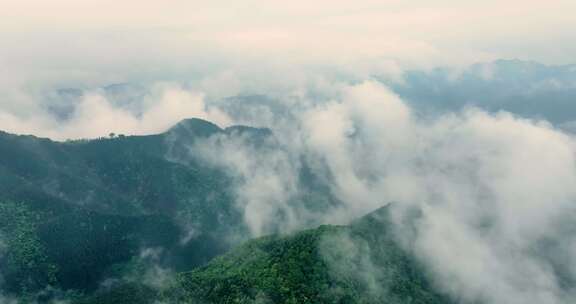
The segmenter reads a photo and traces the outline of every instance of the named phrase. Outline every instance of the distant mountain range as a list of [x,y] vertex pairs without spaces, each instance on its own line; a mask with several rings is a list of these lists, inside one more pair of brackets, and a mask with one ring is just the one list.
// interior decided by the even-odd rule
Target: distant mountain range
[[453,68],[437,68],[427,71],[414,70],[405,72],[401,82],[387,82],[401,97],[422,111],[442,112],[458,110],[466,107],[473,106],[489,111],[497,111],[504,110],[524,117],[544,119],[556,124],[564,124],[576,120],[576,65],[551,66],[529,61],[513,60],[499,60],[492,62],[475,64],[461,69]]
[[[532,61],[512,60],[498,60],[491,62],[479,63],[459,68],[449,67],[441,67],[428,70],[408,70],[403,73],[400,81],[392,81],[385,76],[373,75],[389,87],[421,113],[430,114],[438,114],[473,106],[492,112],[503,110],[528,118],[545,119],[556,125],[572,129],[576,122],[576,65],[547,65]],[[61,119],[66,120],[83,97],[90,93],[100,94],[108,100],[112,106],[121,108],[137,116],[142,114],[151,91],[144,85],[132,83],[118,83],[96,88],[59,88],[49,96],[49,111]],[[257,108],[263,106],[274,112],[283,111],[281,103],[270,101],[274,98],[264,95],[238,95],[217,102],[241,121],[245,118],[247,108]]]

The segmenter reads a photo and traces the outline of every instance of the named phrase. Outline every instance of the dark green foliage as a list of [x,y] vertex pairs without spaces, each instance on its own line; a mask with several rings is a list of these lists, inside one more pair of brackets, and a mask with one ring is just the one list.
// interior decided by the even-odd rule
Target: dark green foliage
[[57,266],[51,262],[47,254],[46,248],[39,239],[37,222],[41,217],[41,215],[33,212],[22,204],[7,202],[0,202],[0,242],[4,243],[5,251],[3,259],[0,255],[0,271],[7,283],[5,288],[9,291],[23,293],[51,284],[56,283],[56,278]]
[[[155,245],[160,246],[164,243],[170,244],[176,242],[175,238],[178,234],[178,227],[161,217],[148,216],[144,217],[126,217],[94,214],[90,212],[75,212],[58,218],[42,225],[41,236],[47,248],[53,248],[48,254],[59,267],[58,277],[59,287],[89,290],[96,288],[101,280],[105,278],[104,274],[109,266],[127,261],[138,254],[144,242],[148,242],[151,246]],[[146,234],[151,230],[155,230],[156,234]]]
[[[162,254],[155,263],[177,270],[188,270],[203,264],[216,255],[225,251],[231,245],[226,237],[233,232],[241,237],[245,231],[241,213],[236,210],[230,192],[230,180],[224,172],[202,166],[190,154],[189,145],[199,138],[223,131],[213,124],[193,119],[184,121],[166,133],[148,136],[128,136],[91,140],[57,142],[32,136],[19,136],[0,132],[0,201],[22,202],[2,204],[0,227],[8,251],[1,260],[2,276],[5,281],[0,290],[19,293],[22,288],[35,292],[53,284],[57,288],[93,292],[110,272],[110,268],[130,261],[146,248],[162,248]],[[196,231],[195,237],[185,240],[190,228]]]
[[325,269],[325,265],[317,257],[316,244],[320,235],[316,230],[302,232],[288,240],[278,236],[267,237],[249,242],[230,253],[216,259],[208,266],[192,273],[180,275],[180,287],[183,291],[182,300],[200,298],[210,302],[233,303],[241,300],[245,302],[260,297],[264,297],[276,303],[285,299],[312,298],[321,290],[314,283],[321,285],[329,283],[326,271],[314,271],[314,269]]
[[[189,145],[201,135],[207,135],[220,130],[212,124],[198,120],[188,120],[179,124],[168,132],[160,135],[123,137],[61,143],[30,136],[16,136],[0,132],[0,197],[37,204],[41,209],[44,201],[50,201],[50,208],[60,205],[76,206],[86,209],[113,214],[131,215],[156,213],[169,214],[180,211],[182,206],[190,202],[192,196],[204,201],[209,195],[229,203],[230,198],[224,189],[230,184],[224,173],[201,166],[190,156]],[[181,155],[172,155],[180,150]],[[205,209],[212,209],[202,204]]]
[[387,210],[383,209],[356,222],[350,226],[323,226],[288,236],[270,236],[251,241],[227,254],[216,259],[207,266],[179,276],[177,285],[169,293],[174,295],[171,300],[178,303],[423,303],[451,303],[448,299],[434,291],[427,280],[424,269],[408,254],[399,247],[393,237],[386,219]]
[[[285,236],[275,235],[250,241],[206,265],[212,258],[228,250],[232,240],[239,241],[247,236],[242,213],[234,207],[232,180],[224,171],[201,164],[191,155],[190,146],[199,138],[218,134],[225,137],[241,136],[250,145],[274,149],[275,142],[266,138],[272,135],[268,130],[234,127],[223,130],[207,122],[193,119],[184,121],[163,134],[148,136],[122,136],[92,140],[56,142],[31,136],[16,136],[0,132],[0,250],[1,292],[40,303],[65,298],[76,304],[138,303],[252,303],[447,303],[444,297],[434,292],[419,264],[397,245],[387,224],[385,209],[346,226],[325,226]],[[304,194],[292,203],[306,205],[308,212],[321,212],[336,203],[325,186],[304,163],[299,178]],[[156,267],[182,273],[167,282],[150,284],[147,274]],[[142,253],[149,249],[156,250],[157,255],[145,258]]]
[[155,304],[158,299],[158,292],[151,288],[141,284],[133,283],[127,283],[112,287],[96,292],[95,294],[84,299],[74,301],[73,304]]

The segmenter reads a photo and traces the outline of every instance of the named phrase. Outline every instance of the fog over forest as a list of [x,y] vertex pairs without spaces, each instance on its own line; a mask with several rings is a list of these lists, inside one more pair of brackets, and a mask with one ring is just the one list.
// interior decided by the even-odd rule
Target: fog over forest
[[574,32],[576,4],[572,1],[438,1],[432,4],[390,0],[328,1],[278,3],[256,0],[240,2],[156,1],[7,1],[0,13],[0,304],[27,303],[458,303],[519,303],[567,304],[576,301],[576,51]]

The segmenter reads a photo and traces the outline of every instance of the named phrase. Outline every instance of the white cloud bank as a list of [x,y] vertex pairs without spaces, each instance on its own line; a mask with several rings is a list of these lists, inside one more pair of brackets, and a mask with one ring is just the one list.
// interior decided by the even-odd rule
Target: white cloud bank
[[[280,226],[290,231],[314,217],[330,222],[344,222],[393,201],[406,208],[417,206],[424,214],[417,223],[415,236],[400,234],[408,246],[432,269],[438,285],[458,299],[491,303],[571,303],[576,297],[563,284],[576,277],[574,225],[570,224],[575,215],[576,191],[576,144],[575,139],[545,122],[522,119],[506,113],[490,114],[473,109],[447,115],[431,120],[417,117],[403,101],[378,83],[367,81],[353,85],[334,85],[331,99],[290,105],[291,112],[271,119],[255,115],[253,124],[264,125],[269,121],[280,143],[280,149],[258,149],[232,138],[219,138],[205,143],[206,160],[229,169],[232,175],[241,181],[237,190],[239,206],[247,213],[245,219],[256,236],[268,232],[267,228]],[[330,192],[343,202],[345,206],[323,213],[315,213],[292,202],[303,190],[296,180],[304,158],[330,187]]]
[[163,132],[178,122],[183,119],[194,117],[205,119],[223,125],[229,124],[229,119],[222,113],[217,110],[209,109],[204,101],[204,95],[181,87],[182,86],[165,84],[155,86],[151,92],[138,102],[144,106],[141,115],[137,115],[122,107],[116,106],[100,91],[88,92],[79,99],[78,104],[74,105],[73,110],[69,118],[63,121],[48,113],[45,109],[34,107],[24,117],[0,110],[0,119],[3,131],[21,134],[33,134],[39,136],[49,137],[58,140],[101,137],[106,136],[110,133],[135,135],[152,134]]
[[[93,137],[94,123],[58,133],[45,131],[57,128],[50,117],[40,116],[45,97],[55,90],[63,88],[95,88],[114,83],[143,83],[147,85],[165,81],[185,84],[211,98],[232,96],[239,93],[252,93],[285,95],[316,80],[316,85],[329,85],[337,77],[356,80],[378,75],[396,79],[404,68],[463,64],[505,57],[539,60],[546,63],[565,63],[575,61],[576,45],[572,30],[576,25],[572,12],[576,10],[576,2],[568,0],[538,1],[461,1],[443,0],[429,3],[391,0],[331,1],[292,1],[286,2],[255,0],[238,2],[222,1],[136,1],[4,0],[0,10],[0,129],[58,137]],[[105,123],[113,123],[123,116],[131,127],[122,127],[117,132],[146,132],[152,123],[140,123],[115,111]],[[95,106],[95,111],[103,111],[103,102],[85,101],[86,107]]]

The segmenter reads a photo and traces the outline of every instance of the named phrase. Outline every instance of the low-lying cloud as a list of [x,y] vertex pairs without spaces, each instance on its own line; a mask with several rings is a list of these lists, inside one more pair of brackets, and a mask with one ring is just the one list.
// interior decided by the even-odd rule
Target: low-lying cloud
[[[461,301],[495,303],[573,303],[576,299],[576,227],[572,224],[576,199],[576,140],[567,130],[576,130],[572,117],[565,118],[564,98],[548,117],[561,117],[560,127],[542,120],[523,118],[497,109],[489,113],[473,107],[453,109],[428,117],[373,78],[402,83],[405,68],[460,64],[504,57],[519,57],[554,62],[574,61],[574,1],[529,2],[516,0],[504,5],[499,1],[486,1],[476,4],[441,1],[435,5],[394,1],[292,1],[279,4],[256,0],[249,5],[218,1],[209,5],[195,1],[147,2],[85,2],[60,0],[48,2],[20,1],[6,4],[0,15],[0,131],[49,137],[58,140],[101,137],[110,134],[149,134],[162,132],[184,118],[200,117],[226,127],[237,123],[269,128],[274,134],[257,144],[241,134],[221,134],[196,143],[191,149],[205,163],[225,170],[233,178],[236,202],[253,236],[298,229],[320,223],[344,223],[393,201],[400,219],[406,210],[419,209],[423,216],[415,221],[415,234],[406,232],[401,221],[397,222],[400,242],[428,266],[440,288]],[[143,90],[135,107],[117,104],[103,87],[112,83],[143,84]],[[547,95],[549,90],[573,89],[575,83],[550,79],[529,84],[512,82],[522,91]],[[479,78],[489,81],[498,76],[493,67],[484,66]],[[60,103],[59,89],[73,88],[71,100]],[[309,169],[317,184],[307,185],[300,173]],[[182,240],[185,244],[195,235],[192,225]],[[39,16],[31,11],[53,12]],[[264,95],[257,103],[252,95]],[[529,114],[545,108],[537,106]]]
[[[437,285],[457,299],[490,303],[569,303],[574,299],[571,282],[575,279],[574,242],[572,220],[576,198],[576,147],[574,138],[544,121],[528,120],[503,112],[491,114],[473,108],[432,118],[420,117],[396,95],[374,80],[355,84],[335,84],[326,100],[304,101],[290,106],[291,112],[272,118],[253,117],[253,125],[265,125],[273,130],[278,147],[272,150],[256,149],[230,138],[210,139],[204,148],[210,162],[228,169],[231,175],[241,181],[237,189],[238,206],[244,210],[245,218],[255,236],[270,232],[266,227],[278,227],[278,221],[286,220],[285,229],[308,223],[306,206],[289,204],[301,189],[297,175],[298,169],[305,165],[310,167],[342,204],[314,216],[321,222],[343,223],[389,202],[397,202],[401,211],[416,207],[422,211],[422,216],[416,223],[416,234],[398,235],[408,249],[413,250],[435,275]],[[272,216],[278,209],[291,216],[283,217]],[[220,149],[213,149],[216,141]]]
[[[522,118],[506,112],[488,113],[476,108],[468,108],[431,117],[424,116],[379,82],[372,80],[360,81],[362,74],[346,77],[311,77],[306,73],[297,72],[284,83],[273,82],[244,85],[237,72],[208,77],[192,90],[189,85],[161,84],[146,87],[136,110],[118,104],[102,89],[83,90],[65,119],[58,118],[39,105],[31,105],[29,115],[7,110],[0,112],[3,130],[19,133],[28,133],[60,139],[106,136],[110,133],[123,134],[146,134],[162,132],[183,118],[200,117],[226,127],[238,123],[269,128],[274,134],[257,143],[240,131],[218,135],[196,143],[191,150],[206,163],[223,169],[234,179],[236,206],[243,212],[245,221],[254,236],[281,231],[291,231],[320,223],[345,223],[390,202],[397,202],[399,219],[403,211],[416,207],[422,211],[422,217],[415,222],[416,233],[399,234],[402,243],[425,263],[433,274],[439,287],[461,301],[496,303],[570,303],[575,297],[572,291],[576,275],[574,227],[571,223],[576,199],[576,149],[574,137],[545,121]],[[268,85],[279,89],[268,97],[247,96],[221,100],[230,94],[262,90]],[[304,167],[311,171],[321,190],[310,189],[300,175]],[[219,96],[216,88],[228,83],[229,92]],[[322,191],[330,198],[313,196]],[[406,231],[399,220],[398,232]]]
[[92,90],[80,91],[79,96],[68,104],[63,105],[69,107],[71,112],[66,119],[62,119],[56,114],[51,112],[41,103],[34,105],[26,115],[0,110],[0,119],[3,131],[21,134],[30,134],[47,137],[59,140],[104,137],[111,133],[136,135],[160,133],[166,130],[184,118],[196,117],[206,119],[224,125],[230,124],[228,118],[222,113],[207,107],[203,94],[174,84],[160,84],[151,87],[138,102],[142,113],[135,113],[124,107],[115,105],[102,90]]

